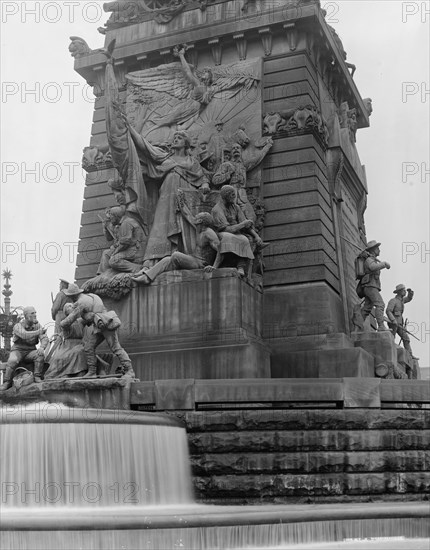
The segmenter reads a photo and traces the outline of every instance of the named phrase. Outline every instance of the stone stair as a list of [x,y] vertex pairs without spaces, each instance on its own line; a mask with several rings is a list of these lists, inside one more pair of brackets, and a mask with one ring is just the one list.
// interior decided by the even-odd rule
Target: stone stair
[[316,502],[386,500],[414,500],[427,499],[430,489],[430,410],[405,408],[390,410],[355,409],[351,410],[313,410],[309,409],[200,411],[176,413],[185,422],[188,434],[196,498],[201,502],[222,504],[245,503]]

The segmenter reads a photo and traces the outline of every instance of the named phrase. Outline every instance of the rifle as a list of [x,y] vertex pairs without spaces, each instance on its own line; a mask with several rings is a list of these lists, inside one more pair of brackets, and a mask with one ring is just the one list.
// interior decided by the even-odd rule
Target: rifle
[[112,231],[109,227],[107,223],[105,222],[108,221],[104,219],[99,215],[101,214],[97,214],[97,215],[99,219],[103,224],[104,227],[108,232],[111,236],[114,241],[115,239],[115,237]]
[[[421,340],[412,333],[407,330],[406,328],[407,324],[407,319],[406,322],[402,325],[401,326],[402,330],[417,340],[421,342]],[[384,317],[384,319],[388,324],[392,324],[392,321],[391,321]],[[400,342],[403,340],[402,336]]]
[[346,238],[342,236],[339,237],[341,238],[356,248],[360,251],[360,253],[364,252],[366,249],[367,248],[362,248],[356,244]]

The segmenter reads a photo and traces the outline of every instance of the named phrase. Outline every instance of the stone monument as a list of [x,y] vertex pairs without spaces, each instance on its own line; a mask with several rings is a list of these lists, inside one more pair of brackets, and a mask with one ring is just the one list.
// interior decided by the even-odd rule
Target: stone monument
[[[430,484],[421,455],[407,458],[410,472],[388,481],[381,472],[391,469],[382,455],[366,465],[352,451],[379,453],[369,432],[404,428],[412,419],[420,433],[419,450],[423,448],[425,421],[421,411],[382,411],[385,407],[418,408],[430,401],[428,387],[420,383],[418,363],[407,350],[396,346],[390,331],[374,331],[372,316],[363,324],[357,290],[356,257],[370,247],[364,221],[367,199],[366,174],[356,148],[356,132],[368,127],[372,109],[371,98],[362,98],[353,79],[356,66],[346,61],[346,53],[336,31],[328,25],[318,0],[268,2],[231,0],[132,2],[121,0],[104,4],[111,17],[100,31],[106,36],[105,48],[93,51],[82,38],[72,37],[71,51],[77,72],[93,87],[96,97],[90,143],[84,147],[83,166],[87,173],[76,275],[78,285],[98,295],[121,317],[121,341],[129,355],[139,382],[131,382],[128,406],[137,409],[173,411],[186,422],[192,446],[196,485],[202,500],[274,501],[279,498],[331,497],[409,492],[423,494]],[[221,205],[226,215],[218,234],[221,263],[197,252],[199,216],[219,210]],[[103,255],[133,246],[133,256],[125,271],[109,261],[99,270],[102,255],[113,243],[114,249]],[[299,449],[295,471],[275,453]],[[271,457],[267,464],[253,456],[255,436]],[[320,446],[314,435],[334,429],[337,435]],[[129,223],[112,222],[111,209],[119,208]],[[346,410],[342,411],[275,411],[294,407]],[[230,185],[237,197],[223,202],[223,186]],[[308,430],[309,442],[302,453],[300,430]],[[221,412],[226,408],[262,408],[268,411],[233,411]],[[367,433],[346,443],[350,429]],[[241,432],[234,442],[228,438],[231,428]],[[202,409],[216,410],[208,423]],[[369,487],[368,472],[375,472],[375,486]],[[125,225],[134,225],[133,236],[126,237]],[[404,447],[399,442],[397,472]],[[245,270],[237,258],[250,260]],[[160,261],[169,268],[156,269]]]
[[[326,23],[318,2],[282,3],[277,7],[254,3],[244,9],[240,2],[214,1],[204,7],[191,2],[174,11],[170,4],[153,12],[138,2],[131,14],[121,2],[104,5],[112,14],[105,27],[106,51],[81,48],[75,56],[75,68],[94,88],[96,98],[91,141],[84,151],[83,166],[88,171],[76,276],[78,284],[120,300],[120,315],[129,331],[125,341],[132,347],[137,376],[142,380],[172,378],[309,377],[373,375],[373,358],[355,348],[351,338],[353,308],[356,304],[354,262],[357,247],[365,247],[366,235],[363,216],[367,198],[366,176],[355,146],[355,132],[369,125],[368,100],[363,100],[355,85],[339,37]],[[187,272],[165,274],[147,288],[133,288],[130,275],[111,273],[112,283],[95,278],[103,249],[108,248],[99,219],[105,209],[122,203],[142,228],[140,263],[157,261],[177,250],[190,254],[195,232],[189,217],[210,210],[219,199],[219,186],[228,183],[238,187],[238,200],[268,246],[255,255],[250,278],[240,278],[224,264],[210,275]],[[190,141],[182,154],[182,177],[171,165],[174,133],[185,130]],[[188,214],[176,215],[177,188],[181,188]],[[243,170],[232,169],[231,156],[235,149]],[[345,367],[331,367],[334,348]]]

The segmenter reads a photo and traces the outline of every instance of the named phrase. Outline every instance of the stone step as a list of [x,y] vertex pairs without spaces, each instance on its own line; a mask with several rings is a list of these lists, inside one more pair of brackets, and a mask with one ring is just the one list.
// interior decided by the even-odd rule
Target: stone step
[[391,410],[365,409],[297,410],[285,408],[286,409],[254,410],[202,411],[179,412],[173,413],[185,423],[188,433],[199,432],[224,431],[229,432],[239,430],[278,430],[376,430],[430,429],[430,409],[397,409]]
[[300,431],[237,431],[223,432],[189,433],[188,437],[191,454],[212,453],[276,452],[291,451],[295,453],[299,448],[301,452],[316,451],[323,451],[406,450],[426,450],[430,448],[430,430],[404,430],[388,429],[386,430],[330,430],[318,431],[314,430]]
[[286,474],[248,475],[228,475],[208,477],[194,477],[194,483],[198,499],[206,498],[224,500],[232,498],[236,499],[265,501],[284,500],[290,497],[357,496],[367,495],[371,496],[397,494],[407,495],[409,493],[426,495],[430,492],[430,472],[367,472],[365,473],[332,473],[308,475]]
[[201,455],[191,457],[192,471],[195,476],[237,475],[244,474],[269,474],[273,472],[280,474],[288,473],[293,474],[299,474],[370,472],[401,472],[430,471],[430,451],[407,450],[407,451],[394,451],[320,452],[258,453],[254,452],[246,453],[205,453]]

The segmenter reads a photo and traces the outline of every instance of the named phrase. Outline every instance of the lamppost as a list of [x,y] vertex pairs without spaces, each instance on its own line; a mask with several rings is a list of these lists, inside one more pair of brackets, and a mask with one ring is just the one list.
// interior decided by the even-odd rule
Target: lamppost
[[5,281],[2,293],[4,297],[4,306],[0,306],[0,333],[1,337],[0,358],[1,361],[7,361],[11,348],[11,340],[13,333],[13,326],[16,324],[23,309],[21,306],[11,308],[10,304],[11,300],[10,298],[13,293],[11,289],[10,280],[12,277],[12,273],[9,269],[5,269],[2,273],[2,276]]

